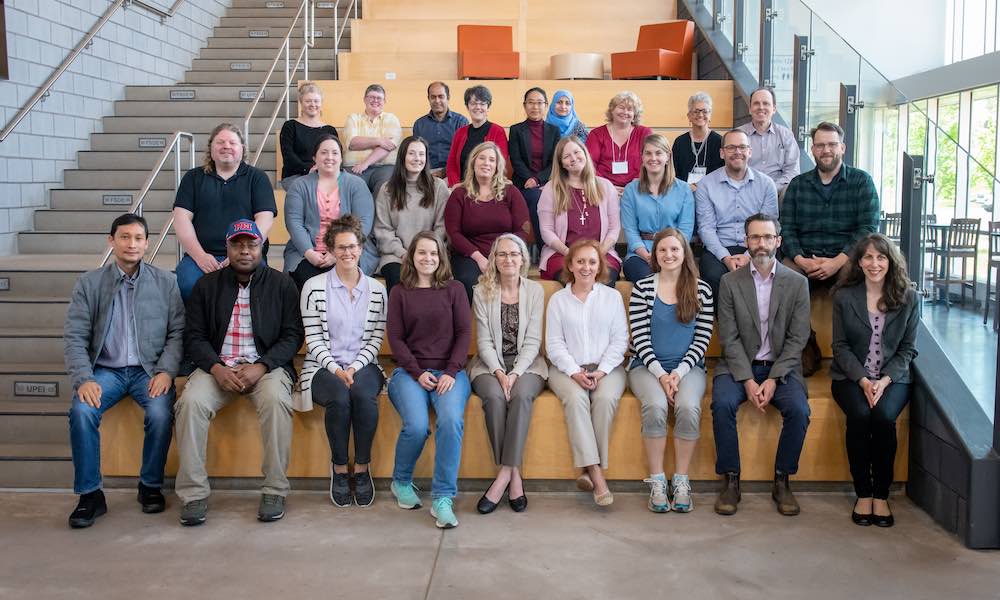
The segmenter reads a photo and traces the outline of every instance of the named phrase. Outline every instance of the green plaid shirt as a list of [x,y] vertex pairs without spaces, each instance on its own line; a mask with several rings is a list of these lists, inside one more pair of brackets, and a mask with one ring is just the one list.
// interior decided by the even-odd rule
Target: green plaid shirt
[[780,211],[781,232],[782,238],[781,248],[785,256],[792,259],[800,255],[826,257],[833,257],[841,253],[849,254],[851,248],[861,238],[877,230],[880,202],[872,178],[865,171],[843,164],[831,183],[832,192],[828,201],[825,197],[817,168],[801,174],[791,180],[784,196]]

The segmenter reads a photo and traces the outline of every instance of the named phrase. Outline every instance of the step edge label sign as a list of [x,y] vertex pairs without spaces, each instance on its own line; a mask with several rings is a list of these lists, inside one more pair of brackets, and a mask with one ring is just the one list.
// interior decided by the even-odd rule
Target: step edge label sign
[[239,101],[252,101],[256,98],[257,94],[257,90],[239,90]]
[[252,63],[245,61],[238,62],[231,62],[229,66],[231,71],[250,71],[252,68]]
[[102,198],[102,205],[109,205],[118,206],[123,205],[131,205],[133,201],[133,196],[130,194],[105,194]]
[[285,8],[285,2],[277,0],[272,0],[265,3],[265,7],[269,9]]
[[10,291],[11,288],[10,283],[10,277],[0,277],[0,291]]
[[333,2],[317,2],[316,4],[316,8],[323,9],[331,9],[335,8],[335,3]]
[[265,38],[269,37],[269,30],[265,29],[263,30],[256,30],[252,29],[248,31],[248,37],[253,38]]
[[194,100],[196,97],[196,90],[192,89],[174,89],[169,91],[169,99],[173,101],[176,100]]
[[166,138],[162,137],[140,137],[138,140],[138,148],[165,148],[166,142]]
[[58,397],[59,393],[59,386],[58,382],[36,382],[14,381],[14,396]]

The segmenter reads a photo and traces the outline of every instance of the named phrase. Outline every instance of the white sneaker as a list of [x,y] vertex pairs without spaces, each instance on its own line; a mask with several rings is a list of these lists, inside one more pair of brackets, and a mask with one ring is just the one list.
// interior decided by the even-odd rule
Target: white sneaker
[[683,513],[690,512],[693,508],[693,502],[691,496],[691,486],[687,475],[674,474],[672,479],[673,497],[673,510]]
[[650,494],[648,502],[648,506],[649,510],[655,513],[665,513],[670,511],[671,507],[669,499],[667,495],[667,483],[664,479],[654,478],[647,478],[642,481],[650,485]]

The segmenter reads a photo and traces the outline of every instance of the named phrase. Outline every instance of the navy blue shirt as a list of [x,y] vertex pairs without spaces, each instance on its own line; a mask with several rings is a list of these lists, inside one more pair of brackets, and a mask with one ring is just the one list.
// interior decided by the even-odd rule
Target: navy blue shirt
[[428,162],[431,169],[440,169],[446,166],[452,140],[456,131],[469,123],[466,117],[458,113],[449,110],[442,121],[436,120],[431,112],[420,118],[414,123],[412,131],[413,135],[421,137],[426,140],[429,146],[427,153]]
[[235,174],[225,181],[213,170],[207,174],[201,166],[191,169],[182,177],[173,206],[185,209],[193,213],[193,224],[198,241],[204,251],[214,256],[223,256],[227,254],[225,233],[229,224],[239,219],[253,219],[256,213],[268,211],[277,216],[277,210],[272,185],[264,171],[241,162]]

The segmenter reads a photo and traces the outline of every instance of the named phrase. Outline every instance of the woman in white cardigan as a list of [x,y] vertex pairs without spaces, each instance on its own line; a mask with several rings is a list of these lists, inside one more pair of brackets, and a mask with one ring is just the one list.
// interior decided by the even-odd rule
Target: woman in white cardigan
[[[364,274],[359,266],[362,250],[361,222],[355,215],[346,215],[331,222],[325,234],[325,244],[336,257],[335,269],[308,279],[302,291],[301,306],[307,350],[300,379],[301,394],[299,410],[310,410],[314,402],[325,407],[325,425],[332,456],[330,496],[335,506],[344,507],[354,502],[360,506],[369,506],[374,500],[374,486],[369,470],[371,448],[378,420],[378,397],[385,382],[385,376],[377,360],[385,332],[387,297],[384,286],[378,281]],[[355,462],[353,472],[355,491],[351,492],[351,475],[348,470],[349,440],[352,428],[355,442]]]
[[556,146],[550,181],[543,188],[538,204],[540,235],[544,243],[539,262],[540,275],[545,279],[556,280],[560,278],[568,248],[578,239],[590,239],[598,242],[608,270],[607,284],[614,286],[619,274],[621,260],[614,248],[620,233],[620,211],[618,194],[612,182],[596,175],[593,163],[586,147],[576,137],[563,137]]
[[507,490],[509,504],[514,511],[521,512],[528,506],[519,469],[521,464],[534,400],[544,389],[549,369],[540,354],[544,305],[544,290],[540,284],[528,279],[529,254],[525,242],[514,234],[502,234],[495,241],[489,254],[487,267],[474,289],[473,308],[477,324],[477,355],[470,363],[468,369],[473,389],[482,401],[486,423],[495,461],[499,468],[496,479],[479,501],[477,509],[481,514],[492,513]]
[[581,239],[571,245],[567,254],[566,287],[551,296],[546,313],[546,350],[552,367],[549,371],[548,385],[562,402],[575,466],[583,470],[576,483],[581,490],[592,491],[595,503],[600,506],[610,505],[614,500],[603,475],[603,469],[608,469],[608,446],[611,428],[620,398],[625,388],[626,377],[622,364],[628,340],[627,322],[621,296],[615,289],[601,284],[606,276],[606,267],[600,244],[595,240]]

